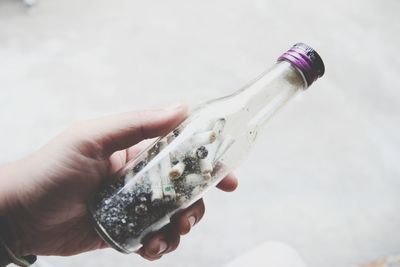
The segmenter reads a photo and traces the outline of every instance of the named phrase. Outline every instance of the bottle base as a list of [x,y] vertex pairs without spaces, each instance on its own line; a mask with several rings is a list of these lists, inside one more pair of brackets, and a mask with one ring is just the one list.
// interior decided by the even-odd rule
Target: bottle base
[[122,253],[126,254],[130,254],[131,252],[126,250],[121,247],[110,238],[102,227],[97,223],[95,223],[95,230],[100,237],[109,245],[114,249]]
[[[133,252],[134,251],[130,251],[124,248],[117,243],[108,235],[106,231],[98,221],[93,217],[92,212],[88,205],[87,209],[91,222],[94,226],[96,233],[112,248],[124,254],[129,254]],[[139,245],[137,249],[141,248],[140,247]]]

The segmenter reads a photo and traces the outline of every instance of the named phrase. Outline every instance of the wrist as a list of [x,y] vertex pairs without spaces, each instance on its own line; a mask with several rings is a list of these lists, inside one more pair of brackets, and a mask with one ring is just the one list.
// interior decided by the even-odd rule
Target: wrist
[[1,186],[0,193],[0,237],[10,250],[17,255],[24,255],[28,251],[24,248],[22,240],[23,234],[19,230],[21,222],[21,211],[18,199],[18,189],[14,186],[19,183],[16,177],[20,178],[20,176],[16,163],[13,163],[0,167],[0,181]]
[[10,219],[7,215],[8,213],[2,210],[0,214],[0,266],[2,267],[12,263],[18,266],[29,266],[36,261],[36,256],[32,255],[25,255],[28,253],[23,253],[22,244],[21,239],[19,239],[14,224],[18,223]]
[[11,263],[13,263],[19,266],[29,266],[36,260],[36,256],[30,255],[26,256],[25,250],[23,249],[21,233],[18,233],[18,226],[20,225],[20,221],[15,219],[19,218],[18,214],[19,213],[17,206],[18,201],[16,188],[13,185],[17,182],[13,179],[16,175],[19,176],[13,163],[5,166],[0,166],[0,183],[1,187],[0,194],[0,266],[5,266]]
[[37,257],[33,255],[28,255],[23,257],[15,255],[5,242],[0,237],[0,267],[4,267],[12,263],[18,266],[25,267],[27,267],[31,265],[36,261]]

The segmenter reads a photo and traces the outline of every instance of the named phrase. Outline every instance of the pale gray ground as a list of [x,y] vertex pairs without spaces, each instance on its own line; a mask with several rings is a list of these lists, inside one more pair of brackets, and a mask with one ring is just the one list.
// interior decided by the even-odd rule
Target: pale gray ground
[[291,244],[311,266],[338,267],[364,261],[388,254],[400,253],[400,126],[400,56],[400,0],[348,0],[326,1],[254,0],[180,1],[40,0],[35,8],[28,10],[18,0],[0,0],[0,163],[16,159],[36,149],[74,121],[126,110],[165,106],[178,101],[186,101],[192,104],[232,92],[272,64],[277,56],[295,42],[304,41],[315,47],[325,59],[327,75],[311,89],[291,103],[270,122],[250,157],[237,171],[242,186],[233,194],[223,194],[214,189],[206,198],[207,212],[204,221],[182,240],[179,250],[157,262],[148,263],[135,255],[123,256],[111,250],[98,251],[68,258],[44,258],[56,266],[221,266],[242,252],[264,241],[275,240]]

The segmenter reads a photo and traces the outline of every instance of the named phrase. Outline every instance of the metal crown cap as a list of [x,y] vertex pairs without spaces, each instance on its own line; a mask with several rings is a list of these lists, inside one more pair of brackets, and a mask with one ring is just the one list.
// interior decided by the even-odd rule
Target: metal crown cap
[[303,74],[305,79],[307,83],[306,87],[308,87],[319,78],[323,76],[325,71],[325,67],[323,61],[319,55],[314,49],[307,45],[303,43],[297,43],[291,47],[288,51],[283,54],[278,58],[278,62],[281,61],[287,61],[293,64]]

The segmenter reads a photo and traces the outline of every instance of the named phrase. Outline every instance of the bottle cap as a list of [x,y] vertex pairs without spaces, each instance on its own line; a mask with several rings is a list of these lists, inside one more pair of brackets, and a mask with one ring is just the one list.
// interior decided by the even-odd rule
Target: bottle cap
[[308,87],[319,78],[323,76],[325,71],[324,63],[318,53],[314,49],[307,45],[303,43],[296,43],[294,46],[278,58],[278,62],[281,61],[287,61],[293,64],[303,74],[305,79],[307,83],[306,87]]

